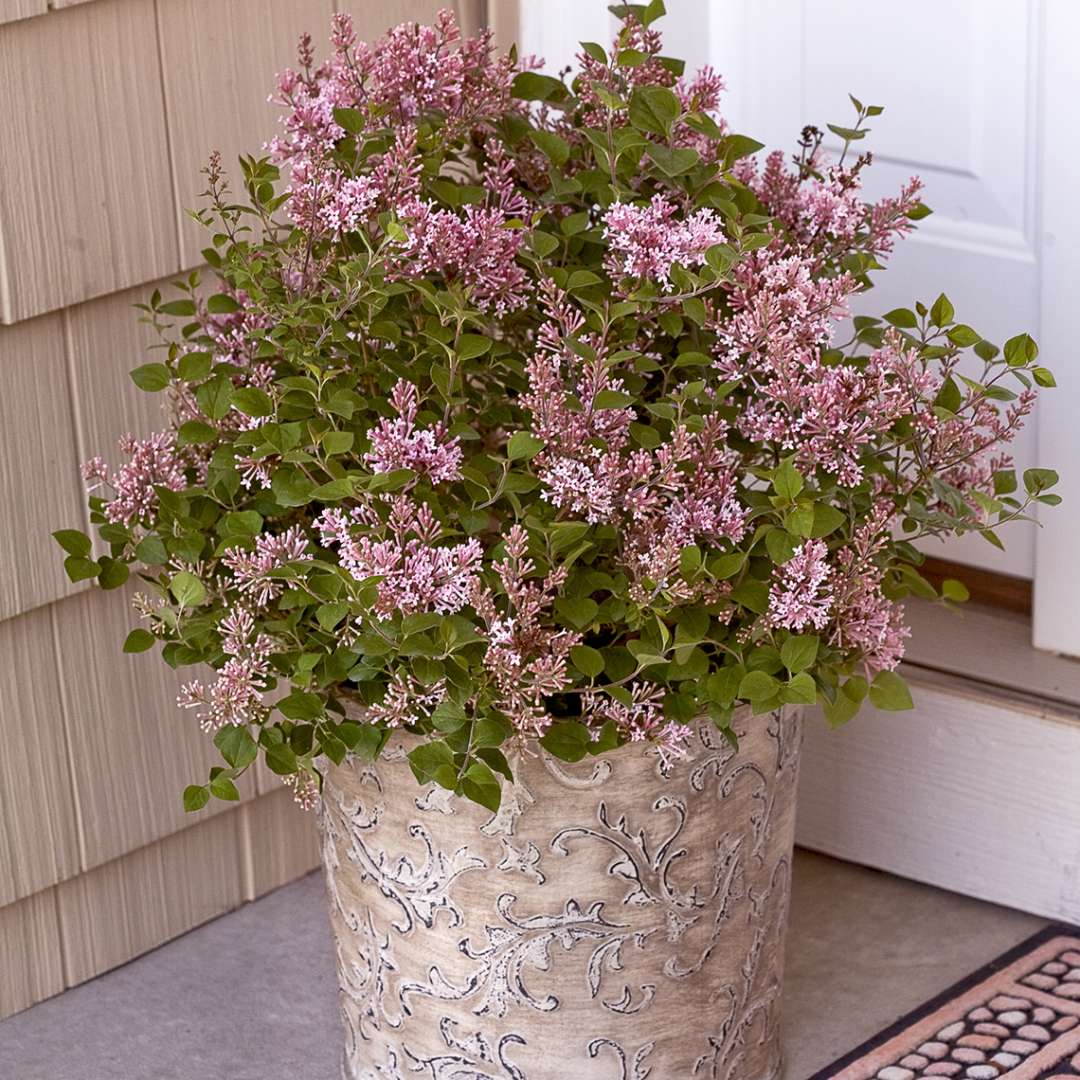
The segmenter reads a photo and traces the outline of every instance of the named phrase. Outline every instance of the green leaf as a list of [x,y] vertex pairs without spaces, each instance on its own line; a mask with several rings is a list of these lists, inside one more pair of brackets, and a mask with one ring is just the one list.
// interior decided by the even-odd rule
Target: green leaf
[[566,88],[562,82],[550,76],[540,74],[536,72],[527,71],[518,73],[511,85],[511,93],[513,97],[523,100],[556,101],[562,100],[567,94]]
[[954,579],[946,579],[942,581],[941,589],[942,595],[949,600],[961,603],[970,600],[970,592],[966,585],[961,581]]
[[437,777],[445,776],[445,770],[449,769],[454,776],[453,764],[454,756],[450,747],[443,740],[432,740],[416,747],[407,754],[413,773],[421,784],[437,781]]
[[731,593],[731,599],[740,605],[758,614],[764,614],[768,607],[769,593],[768,583],[748,578],[735,587]]
[[459,358],[464,361],[470,360],[485,354],[492,348],[493,341],[486,336],[474,334],[464,334],[458,339],[456,351]]
[[196,392],[196,401],[203,413],[212,420],[219,420],[228,413],[231,402],[233,388],[230,378],[220,373],[213,378],[199,386]]
[[496,775],[487,764],[479,760],[474,760],[465,772],[461,780],[462,793],[471,800],[485,807],[493,813],[498,811],[501,800],[501,785]]
[[869,688],[869,697],[872,704],[879,709],[891,711],[909,710],[914,707],[910,692],[906,683],[902,677],[891,671],[882,671],[877,674]]
[[947,336],[951,342],[959,347],[964,348],[970,347],[978,343],[981,339],[981,335],[971,327],[965,324],[957,324],[949,329]]
[[675,177],[682,176],[691,171],[700,161],[700,154],[692,148],[680,148],[672,149],[664,146],[650,145],[649,150],[649,156],[659,169],[669,177]]
[[68,556],[64,561],[64,568],[69,580],[75,583],[97,577],[100,572],[101,568],[98,562],[79,556]]
[[233,392],[230,404],[249,417],[265,417],[273,414],[274,409],[272,400],[266,392],[256,387],[244,387]]
[[885,314],[884,319],[895,327],[903,329],[913,329],[917,327],[918,321],[914,312],[906,308],[897,308]]
[[180,605],[186,607],[192,607],[200,604],[206,599],[206,590],[200,579],[188,571],[180,571],[170,580],[169,590]]
[[780,691],[782,702],[789,704],[813,704],[817,698],[817,687],[813,678],[807,672],[801,672],[793,675],[789,681],[781,686]]
[[297,761],[295,753],[287,743],[281,742],[267,747],[264,755],[267,766],[277,775],[289,775],[297,772]]
[[809,534],[811,538],[821,538],[830,534],[847,521],[847,516],[842,512],[826,503],[816,502],[814,506],[814,518],[812,527]]
[[520,431],[512,435],[507,445],[507,456],[510,461],[528,461],[537,455],[545,446],[544,441],[535,437],[530,432]]
[[806,497],[797,501],[797,505],[785,515],[785,525],[789,532],[796,536],[804,539],[809,538],[812,533],[816,519],[815,503]]
[[598,63],[602,65],[606,66],[608,62],[607,54],[602,46],[594,42],[582,42],[581,46],[584,52]]
[[723,667],[712,673],[706,681],[706,692],[709,700],[725,707],[730,706],[735,700],[738,695],[739,687],[746,674],[744,667],[740,663]]
[[233,781],[225,775],[218,775],[210,782],[209,787],[210,793],[215,797],[224,801],[239,801],[239,793]]
[[254,762],[258,755],[258,746],[245,726],[228,724],[219,729],[215,734],[213,741],[227,763],[234,768],[242,769]]
[[779,681],[772,676],[763,671],[751,671],[746,674],[741,681],[738,688],[738,697],[753,702],[768,700],[775,696],[780,686]]
[[1056,485],[1059,480],[1058,474],[1055,470],[1040,468],[1032,468],[1024,471],[1023,478],[1025,489],[1030,495],[1036,495]]
[[349,604],[342,602],[336,602],[321,605],[316,611],[316,618],[321,628],[330,632],[345,618],[349,611]]
[[1037,344],[1028,334],[1024,333],[1011,338],[1004,344],[1004,356],[1007,363],[1010,367],[1016,367],[1023,366],[1034,361],[1037,357],[1039,352]]
[[100,569],[98,577],[99,586],[103,589],[108,590],[120,587],[127,582],[129,575],[128,565],[122,560],[104,557],[100,561]]
[[725,137],[723,141],[725,164],[729,166],[739,159],[749,156],[764,148],[764,144],[746,135],[735,133]]
[[367,124],[365,114],[355,108],[343,107],[333,108],[333,116],[336,123],[349,134],[356,135],[361,135],[365,132]]
[[577,721],[563,721],[554,723],[540,740],[541,745],[554,756],[562,760],[570,762],[578,761],[586,756],[591,739],[589,729],[583,724]]
[[276,707],[287,719],[314,721],[322,718],[325,714],[325,708],[323,700],[316,694],[299,690],[293,690],[290,694],[277,702]]
[[831,728],[837,728],[847,723],[858,713],[860,704],[841,692],[833,703],[823,699],[821,707],[826,720]]
[[781,528],[773,528],[765,536],[766,546],[769,556],[776,565],[781,565],[789,560],[793,555],[799,541]]
[[337,456],[348,452],[353,448],[355,437],[351,431],[326,431],[321,440],[321,444],[325,453],[330,456]]
[[199,811],[207,805],[210,799],[209,789],[203,785],[189,785],[183,791],[183,804],[185,811],[190,813]]
[[177,367],[180,378],[185,381],[195,381],[203,379],[210,373],[212,362],[212,355],[206,351],[193,351],[180,357]]
[[1056,387],[1056,381],[1051,371],[1045,367],[1038,366],[1033,369],[1032,374],[1036,383],[1041,387],[1048,388]]
[[657,86],[641,86],[634,89],[629,102],[629,120],[635,128],[666,137],[672,124],[682,111],[678,97],[668,88]]
[[148,363],[136,368],[130,372],[130,378],[139,389],[148,392],[158,392],[166,388],[171,380],[171,373],[164,363]]
[[857,129],[829,123],[827,125],[828,129],[846,142],[857,141],[866,137],[867,129]]
[[153,634],[142,628],[135,628],[128,634],[123,644],[123,653],[141,653],[151,648],[156,640]]
[[595,601],[587,597],[561,597],[556,602],[555,608],[558,614],[577,629],[581,629],[590,623],[598,613],[599,607]]
[[52,536],[61,547],[70,555],[89,560],[92,548],[91,540],[86,534],[79,530],[66,529],[53,532]]
[[773,472],[773,488],[780,497],[788,501],[794,501],[804,488],[805,483],[803,478],[790,459],[785,461]]
[[224,293],[219,293],[210,296],[207,301],[207,310],[212,314],[229,314],[237,312],[241,310],[241,305],[232,297]]
[[689,580],[695,576],[700,569],[703,561],[700,549],[695,545],[689,545],[681,549],[679,563],[680,573],[684,580]]
[[709,559],[708,570],[719,580],[727,580],[736,575],[743,568],[747,555],[740,551],[736,551]]
[[218,435],[217,429],[210,425],[198,420],[188,420],[179,426],[177,442],[179,446],[205,444],[213,441]]
[[196,314],[196,306],[193,300],[189,299],[179,299],[161,304],[157,309],[160,312],[171,316],[188,317],[192,316]]
[[943,292],[935,301],[930,310],[930,318],[933,325],[942,328],[952,323],[955,313],[954,306]]
[[612,390],[605,390],[596,394],[593,400],[593,408],[599,410],[622,408],[631,403],[634,399],[624,392]]
[[543,130],[534,130],[529,133],[532,142],[557,166],[564,166],[570,155],[570,145],[560,136],[552,132]]
[[794,674],[805,671],[813,665],[816,659],[819,646],[818,636],[804,634],[790,636],[782,645],[780,651],[781,659],[788,671]]
[[597,650],[587,645],[578,645],[571,648],[571,659],[575,667],[584,674],[592,678],[598,677],[604,671],[604,660],[602,654]]

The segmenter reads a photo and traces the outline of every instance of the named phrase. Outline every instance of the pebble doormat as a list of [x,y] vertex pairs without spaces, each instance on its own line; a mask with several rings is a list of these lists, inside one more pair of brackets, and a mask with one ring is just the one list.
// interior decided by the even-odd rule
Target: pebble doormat
[[1058,925],[1045,929],[893,1025],[810,1080],[920,1080],[943,1077],[964,1080],[1075,1080],[1080,1077],[1080,928]]

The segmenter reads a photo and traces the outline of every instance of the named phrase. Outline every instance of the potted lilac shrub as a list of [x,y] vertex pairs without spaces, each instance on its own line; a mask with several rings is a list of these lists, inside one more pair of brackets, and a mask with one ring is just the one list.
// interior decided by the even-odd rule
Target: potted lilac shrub
[[100,546],[75,529],[57,532],[71,577],[119,588],[135,566],[142,583],[128,653],[158,645],[170,666],[196,668],[180,699],[220,750],[222,762],[182,794],[188,810],[238,796],[235,779],[260,759],[320,815],[346,1031],[345,1078],[773,1078],[779,1073],[778,1012],[802,707],[817,704],[839,726],[863,704],[905,709],[903,598],[965,599],[958,581],[938,592],[920,574],[919,539],[995,529],[1054,499],[1049,469],[1016,476],[1004,451],[1051,377],[1025,333],[998,347],[955,318],[949,299],[845,321],[894,244],[926,213],[917,181],[876,204],[859,196],[869,154],[854,155],[879,108],[858,103],[852,127],[832,126],[845,152],[830,164],[817,129],[805,128],[791,157],[730,130],[719,108],[722,80],[662,55],[656,3],[628,7],[613,45],[584,44],[572,79],[493,49],[487,34],[464,40],[448,13],[433,26],[401,25],[372,45],[358,41],[347,16],[334,17],[329,59],[316,66],[309,38],[276,89],[284,127],[265,158],[242,158],[241,197],[231,194],[217,160],[208,167],[206,283],[195,273],[143,308],[163,336],[162,352],[131,373],[140,389],[165,395],[168,421],[159,434],[125,440],[119,469],[96,458],[85,466]]

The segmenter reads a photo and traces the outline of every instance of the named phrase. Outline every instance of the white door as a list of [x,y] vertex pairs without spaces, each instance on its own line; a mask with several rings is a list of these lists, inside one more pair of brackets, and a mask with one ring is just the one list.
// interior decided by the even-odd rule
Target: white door
[[[1018,471],[1039,464],[1059,468],[1066,505],[1048,514],[1044,531],[1017,524],[1003,530],[1007,551],[998,551],[976,534],[934,551],[952,559],[1036,580],[1035,642],[1043,647],[1080,656],[1080,568],[1074,567],[1071,536],[1080,536],[1080,479],[1069,466],[1080,463],[1080,384],[1071,355],[1070,317],[1080,298],[1080,150],[1080,124],[1074,118],[1080,83],[1080,1],[1066,0],[909,0],[903,5],[855,0],[668,0],[668,15],[657,25],[665,33],[665,52],[686,58],[690,68],[709,63],[727,78],[724,112],[734,128],[775,147],[792,148],[803,124],[850,123],[849,94],[885,108],[864,144],[876,158],[867,175],[867,198],[895,192],[915,172],[926,182],[925,199],[934,211],[914,236],[900,243],[879,286],[859,303],[864,312],[878,314],[947,292],[961,318],[997,344],[1025,329],[1035,336],[1058,381],[1013,447]],[[522,51],[546,57],[548,71],[569,63],[579,39],[605,41],[616,24],[602,0],[544,0],[519,7],[519,39]]]

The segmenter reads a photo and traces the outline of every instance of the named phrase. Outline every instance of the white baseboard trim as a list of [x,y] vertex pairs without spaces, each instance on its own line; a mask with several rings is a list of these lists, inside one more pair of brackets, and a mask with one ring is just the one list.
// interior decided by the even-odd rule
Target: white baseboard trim
[[1080,923],[1080,716],[1075,708],[988,688],[978,683],[915,668],[905,669],[917,706],[913,712],[883,713],[867,707],[845,730],[830,731],[815,710],[810,711],[800,786],[797,837],[801,846],[958,892],[1047,917]]

